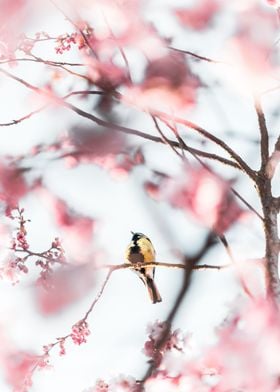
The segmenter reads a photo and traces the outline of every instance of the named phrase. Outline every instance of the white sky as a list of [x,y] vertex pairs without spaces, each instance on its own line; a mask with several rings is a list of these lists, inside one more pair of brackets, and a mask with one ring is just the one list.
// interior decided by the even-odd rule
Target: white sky
[[[87,343],[78,347],[68,342],[66,346],[67,356],[59,357],[56,352],[50,356],[53,369],[36,373],[32,390],[38,392],[57,391],[78,392],[92,385],[97,377],[108,379],[121,373],[141,377],[146,367],[146,359],[141,351],[146,339],[146,325],[150,322],[164,319],[174,300],[182,278],[182,271],[161,269],[156,272],[156,281],[163,299],[162,303],[155,305],[150,304],[142,284],[131,271],[115,272],[100,302],[89,319],[91,334]],[[155,203],[144,194],[141,184],[149,174],[148,170],[137,168],[127,180],[115,180],[103,169],[83,164],[74,169],[67,169],[62,162],[40,161],[37,170],[44,172],[44,183],[58,196],[64,199],[79,212],[102,219],[99,225],[95,242],[99,249],[105,250],[109,263],[122,263],[125,246],[130,240],[130,230],[144,232],[151,238],[157,251],[157,261],[176,261],[171,247],[192,253],[202,240],[204,233],[192,220],[162,203]],[[95,296],[102,281],[101,273],[97,284],[87,296],[60,314],[46,318],[40,315],[33,300],[33,292],[27,280],[14,287],[4,280],[0,286],[0,319],[4,327],[8,327],[10,337],[20,348],[40,352],[41,346],[54,341],[56,337],[67,334],[73,324],[82,317]],[[191,292],[183,302],[174,327],[181,327],[183,331],[192,333],[198,345],[208,343],[213,339],[213,328],[222,320],[238,291],[233,270],[195,272]],[[219,88],[208,91],[203,90],[199,96],[199,109],[192,113],[192,119],[220,135],[225,129],[234,131],[242,136],[257,137],[256,122],[250,98],[232,93],[229,83],[225,89]],[[71,111],[47,110],[16,126],[0,130],[0,154],[24,154],[35,144],[52,140],[67,130],[72,125],[82,123]],[[174,46],[183,48],[214,57],[229,31],[220,19],[216,28],[200,35],[185,33],[175,23],[175,19],[169,16],[167,5],[174,5],[173,1],[152,1],[147,12],[150,20],[155,21],[166,36],[174,36]],[[38,104],[33,94],[9,80],[0,76],[0,95],[1,105],[0,122],[9,121],[27,113]],[[56,234],[51,218],[33,194],[21,202],[31,220],[28,233],[33,250],[44,250]],[[256,219],[252,218],[228,232],[228,238],[236,255],[246,258],[262,257],[263,245],[261,238],[261,229]],[[58,12],[46,3],[44,10],[37,9],[26,28],[30,33],[45,30],[51,35],[72,31],[71,27]],[[144,141],[149,167],[177,171],[179,162],[165,146],[159,146]],[[43,65],[30,63],[9,70],[18,75],[39,86],[47,77]],[[231,146],[257,168],[257,154],[251,144],[231,138]],[[127,124],[143,130],[151,128],[151,122],[145,121],[141,115],[127,110]],[[252,186],[247,187],[247,180],[242,179],[235,185],[248,200],[259,208]],[[212,250],[204,261],[215,264],[228,262],[227,256],[220,245],[217,252]],[[197,72],[207,73],[209,80],[216,78],[219,72],[213,65],[197,64]],[[47,44],[37,55],[60,59]],[[0,382],[0,392],[10,391],[2,375]],[[168,227],[169,243],[160,226]],[[69,78],[60,89],[66,89],[72,83]],[[272,130],[277,130],[279,121],[275,120]],[[178,5],[184,6],[186,1],[178,1]],[[130,141],[140,143],[136,138]]]

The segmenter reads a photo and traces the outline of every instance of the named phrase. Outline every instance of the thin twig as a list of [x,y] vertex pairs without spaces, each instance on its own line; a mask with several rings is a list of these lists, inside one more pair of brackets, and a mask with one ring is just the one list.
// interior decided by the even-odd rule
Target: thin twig
[[18,62],[29,62],[42,63],[46,65],[57,66],[73,66],[77,67],[86,66],[86,64],[80,63],[61,62],[50,60],[46,60],[33,55],[34,58],[15,58],[11,59],[3,60],[0,61],[0,64],[6,64]]
[[214,134],[209,132],[200,126],[188,120],[173,116],[167,114],[162,112],[157,112],[157,117],[167,124],[171,121],[175,121],[177,123],[185,126],[193,130],[201,135],[205,138],[211,141],[226,151],[247,175],[254,181],[256,181],[256,174],[253,169],[251,169],[245,161],[227,144],[222,140],[214,135]]
[[[19,118],[6,123],[0,123],[0,127],[6,127],[18,124],[19,123],[31,118],[33,115],[37,114],[46,109],[52,104],[48,103],[40,107]],[[96,90],[91,91],[85,90],[81,90],[79,91],[75,91],[71,92],[64,96],[63,97],[62,99],[66,99],[76,95],[102,95],[106,94],[102,91]]]
[[[22,84],[26,87],[39,94],[47,96],[61,105],[73,111],[77,114],[101,126],[108,128],[108,127],[120,132],[141,137],[151,141],[163,143],[162,138],[139,131],[132,128],[126,127],[103,120],[90,113],[87,112],[79,108],[72,104],[65,102],[63,98],[55,97],[51,93],[34,86],[33,85],[14,75],[7,71],[0,68],[0,72]],[[174,120],[178,122],[182,121],[192,128],[206,136],[212,140],[232,154],[237,163],[231,161],[219,156],[196,149],[184,146],[186,150],[194,152],[208,159],[212,159],[241,170],[246,166],[247,168],[247,175],[249,172],[252,177],[256,175],[253,170],[249,168],[246,164],[242,165],[243,160],[222,141],[205,130],[198,126],[185,120],[175,118]],[[181,142],[173,141],[168,142],[175,147],[181,147]],[[68,97],[77,93],[73,92],[68,94]],[[86,91],[83,91],[82,94],[86,94]],[[160,117],[161,121],[166,121]],[[160,114],[164,116],[164,113]]]
[[225,236],[226,235],[220,235],[219,238],[225,249],[228,255],[231,262],[237,269],[238,276],[242,287],[245,293],[252,299],[254,298],[248,287],[244,278],[239,272],[238,266],[233,254],[232,250]]
[[82,319],[84,321],[86,321],[90,314],[93,310],[96,305],[100,299],[110,278],[115,269],[111,268],[110,268],[102,285],[100,290],[92,303],[87,311],[85,315]]
[[232,187],[230,187],[231,190],[237,198],[239,198],[241,202],[245,205],[253,212],[263,221],[264,219],[262,215],[250,204],[241,196],[241,194]]
[[176,48],[169,46],[168,45],[168,49],[178,52],[183,53],[190,56],[196,58],[194,59],[205,61],[210,63],[221,64],[225,64],[229,65],[229,64],[223,61],[216,60],[203,56],[197,54],[187,50],[184,50]]
[[[203,156],[202,154],[198,154],[195,150],[188,147],[183,139],[181,139],[180,145],[183,145],[183,149],[184,147],[188,152],[192,154],[195,159],[207,170],[212,173],[213,173],[212,169],[202,161],[199,157],[200,156],[204,157]],[[235,196],[239,198],[242,203],[244,204],[253,212],[263,221],[263,217],[258,213],[256,209],[245,200],[233,187],[230,187],[230,189],[234,194]],[[172,130],[173,130],[173,126],[171,124],[167,123],[166,123],[168,127]],[[224,162],[224,163],[229,165],[229,163],[228,162]],[[220,160],[221,158],[222,157],[217,157],[220,158],[215,160]],[[240,169],[239,165],[238,168]]]
[[178,156],[183,160],[185,160],[185,157],[176,150],[175,146],[173,146],[169,139],[165,136],[161,129],[155,116],[151,115],[152,119],[154,123],[155,127],[160,135],[162,139],[163,143],[164,143],[172,148],[171,149],[175,152],[175,154]]
[[67,21],[73,25],[79,32],[82,36],[84,40],[91,52],[94,57],[96,58],[98,57],[95,51],[89,41],[86,35],[80,27],[67,15],[66,14],[64,10],[53,0],[49,0],[54,6],[56,9],[60,11]]

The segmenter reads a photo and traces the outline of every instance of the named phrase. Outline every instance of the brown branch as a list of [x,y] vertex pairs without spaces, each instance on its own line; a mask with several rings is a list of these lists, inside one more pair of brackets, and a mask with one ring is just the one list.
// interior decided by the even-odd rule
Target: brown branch
[[178,156],[183,160],[185,160],[185,159],[184,155],[180,154],[172,144],[170,140],[166,137],[160,128],[160,127],[157,120],[155,116],[151,115],[152,119],[154,123],[155,127],[160,135],[163,142],[165,144],[171,147],[171,148],[175,153]]
[[[39,113],[44,110],[50,106],[50,104],[46,104],[19,118],[6,123],[0,123],[0,127],[5,127],[15,125],[21,122],[31,118],[34,115]],[[81,90],[79,91],[74,91],[66,95],[61,99],[66,99],[72,96],[77,95],[102,95],[107,94],[102,91],[95,90],[91,91],[85,90]]]
[[249,209],[253,212],[263,221],[264,219],[262,215],[250,204],[241,196],[239,192],[238,192],[232,187],[230,188],[233,193],[234,193],[237,198],[239,198],[242,203],[248,207],[248,209]]
[[[125,263],[118,265],[111,264],[103,265],[96,268],[101,270],[102,268],[109,269],[98,293],[83,317],[79,321],[86,321],[101,298],[108,283],[111,276],[115,271],[123,269],[131,269],[140,268],[144,264],[138,263],[137,265]],[[158,262],[148,263],[144,263],[145,267],[161,267],[176,268],[188,270],[190,269],[197,270],[213,269],[218,270],[228,267],[230,267],[230,264],[224,265],[206,265],[208,264],[197,265],[191,264],[192,260],[187,263],[183,264],[177,263],[166,263]],[[45,354],[49,355],[50,351],[56,346],[62,342],[64,343],[73,335],[70,333],[66,335],[58,338],[57,337],[56,341],[45,346]],[[33,256],[34,255],[43,256],[39,252],[38,254],[31,252]]]
[[[117,264],[105,264],[98,267],[98,269],[107,269],[107,268],[113,271],[115,271],[123,269],[139,269],[143,267],[143,265],[146,267],[162,267],[174,269],[183,269],[190,268],[184,263],[178,263],[158,262],[153,262],[149,263],[141,263],[133,264],[129,263]],[[208,269],[219,270],[230,267],[232,265],[230,264],[216,265],[206,264],[202,264],[200,265],[196,265],[192,268],[195,270],[204,270]]]
[[[205,255],[215,242],[216,236],[214,233],[210,232],[207,237],[206,241],[197,254],[192,257],[185,257],[185,267],[184,280],[181,288],[174,303],[174,304],[170,310],[165,323],[165,327],[162,332],[156,345],[155,350],[160,352],[168,339],[172,324],[182,303],[189,288],[191,281],[191,275],[194,268],[201,258]],[[145,381],[151,376],[156,368],[156,364],[153,362],[151,362],[143,378],[140,382],[141,385],[144,386]]]
[[[220,235],[219,238],[225,249],[232,264],[233,265],[237,267],[237,264],[236,260],[235,259],[231,248],[225,236],[226,235]],[[243,276],[239,274],[238,275],[239,279],[242,287],[244,291],[248,296],[248,297],[252,299],[254,298],[249,289]],[[237,268],[237,272],[238,272],[238,268]]]
[[19,123],[31,118],[33,115],[37,114],[45,109],[50,105],[48,104],[41,106],[40,108],[36,109],[25,115],[19,118],[6,123],[0,123],[0,127],[6,127],[18,124]]
[[[183,146],[187,151],[191,153],[196,160],[207,170],[212,173],[213,173],[211,169],[199,158],[199,156],[203,156],[202,154],[198,154],[195,150],[196,149],[190,149],[186,144],[183,139],[180,138],[180,146],[184,145]],[[233,187],[230,187],[231,192],[234,193],[235,196],[239,198],[242,203],[246,205],[246,207],[250,209],[253,212],[263,221],[263,217],[256,211],[256,209],[247,202]],[[167,125],[172,131],[176,131],[172,128],[174,127],[167,123]],[[241,168],[236,164],[238,166],[239,170]],[[221,159],[221,157],[218,158]],[[229,163],[224,163],[227,164]]]
[[[100,299],[110,278],[113,271],[110,269],[106,276],[105,280],[102,284],[100,289],[97,295],[87,311],[84,316],[80,321],[86,321],[88,317]],[[70,333],[66,335],[61,337],[56,338],[56,341],[47,345],[44,346],[44,351],[45,355],[49,355],[49,354],[54,347],[62,343],[65,344],[65,343],[72,335],[72,333]]]
[[[165,143],[161,138],[145,133],[141,131],[126,127],[103,120],[89,113],[82,110],[71,104],[64,101],[63,98],[55,98],[58,103],[77,113],[77,114],[94,122],[101,126],[108,127],[113,127],[117,131],[132,135],[135,135],[154,142]],[[236,163],[219,156],[196,149],[187,146],[184,141],[183,147],[195,156],[196,155],[215,160],[238,169],[241,169],[239,164]],[[0,69],[0,72],[22,84],[26,87],[36,92],[36,93],[49,96],[50,94],[45,91],[40,89],[21,79],[2,69]],[[232,188],[232,190],[241,201],[249,208],[261,219],[263,218],[239,193]],[[65,96],[65,98],[73,95],[80,94],[102,94],[102,92],[96,91],[78,91],[76,92],[72,92]],[[179,142],[173,141],[168,139],[168,143],[173,146],[178,148],[182,148],[182,138]],[[170,126],[170,125],[167,121],[167,125]],[[252,171],[254,175],[256,173]],[[213,138],[215,137],[211,135]],[[206,132],[205,130],[202,131]]]
[[76,76],[85,80],[89,82],[91,82],[91,79],[87,76],[71,70],[66,67],[65,65],[50,61],[46,61],[36,56],[32,55],[34,58],[36,60],[41,63],[43,63],[46,65],[54,66],[64,70],[65,71],[71,75]]
[[190,56],[196,58],[194,59],[205,61],[210,63],[221,64],[227,64],[226,62],[212,59],[204,56],[199,55],[190,51],[180,49],[169,46],[168,45],[168,49],[178,52],[183,53]]
[[[132,135],[134,135],[156,142],[164,143],[164,141],[160,138],[132,128],[126,127],[103,120],[90,113],[83,110],[70,103],[65,102],[63,98],[53,96],[50,92],[45,91],[29,83],[5,70],[0,69],[0,72],[22,84],[26,87],[39,94],[47,96],[61,105],[73,111],[77,114],[92,121],[101,126],[108,128],[112,127],[117,131]],[[255,177],[255,172],[247,166],[245,162],[232,150],[224,142],[200,127],[186,120],[174,118],[174,121],[184,124],[202,134],[222,147],[231,154],[236,163],[214,154],[209,153],[189,147],[185,143],[185,149],[195,153],[208,159],[212,159],[244,171],[251,177]],[[175,147],[181,148],[181,142],[169,140],[169,143]],[[65,97],[68,97],[77,93],[86,94],[86,90],[81,92],[74,92],[70,93]],[[161,112],[160,116],[169,117]],[[160,117],[159,118],[164,122],[166,121]],[[99,92],[95,92],[95,94],[99,94]]]
[[86,66],[86,64],[80,63],[60,62],[51,60],[47,60],[34,56],[33,57],[35,58],[15,58],[11,59],[3,60],[0,61],[0,64],[6,64],[18,62],[29,62],[42,63],[46,65],[57,66],[78,66],[78,67],[82,66]]
[[269,140],[267,127],[265,118],[260,99],[256,96],[254,98],[254,106],[257,116],[260,134],[261,162],[261,170],[264,175],[265,168],[269,158]]
[[84,321],[86,321],[90,314],[93,310],[96,305],[101,297],[110,278],[115,269],[111,268],[110,268],[102,285],[100,290],[92,303],[87,311],[85,315],[82,319]]
[[175,116],[172,116],[162,112],[156,112],[157,117],[167,124],[171,121],[173,121],[177,123],[185,126],[193,130],[201,135],[205,138],[211,141],[226,151],[240,167],[251,179],[255,182],[257,178],[255,171],[249,167],[245,161],[230,147],[222,140],[198,125],[188,120],[183,119]]

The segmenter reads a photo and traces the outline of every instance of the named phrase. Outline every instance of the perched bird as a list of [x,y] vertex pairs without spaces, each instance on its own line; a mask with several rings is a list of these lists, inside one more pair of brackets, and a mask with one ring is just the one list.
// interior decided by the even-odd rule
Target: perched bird
[[[149,238],[145,235],[141,233],[132,233],[132,238],[130,243],[127,248],[125,256],[126,260],[131,263],[151,263],[155,261],[155,250]],[[160,295],[154,282],[155,267],[145,267],[134,270],[143,282],[147,289],[152,302],[153,303],[161,302],[162,300]]]

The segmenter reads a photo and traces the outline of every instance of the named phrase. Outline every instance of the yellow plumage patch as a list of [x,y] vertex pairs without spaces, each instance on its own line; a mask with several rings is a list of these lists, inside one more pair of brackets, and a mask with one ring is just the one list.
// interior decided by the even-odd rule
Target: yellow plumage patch
[[151,262],[155,261],[155,251],[152,244],[151,243],[147,238],[143,237],[141,237],[141,238],[137,240],[137,245],[138,245],[140,249],[140,253],[142,254],[144,258],[144,262]]

